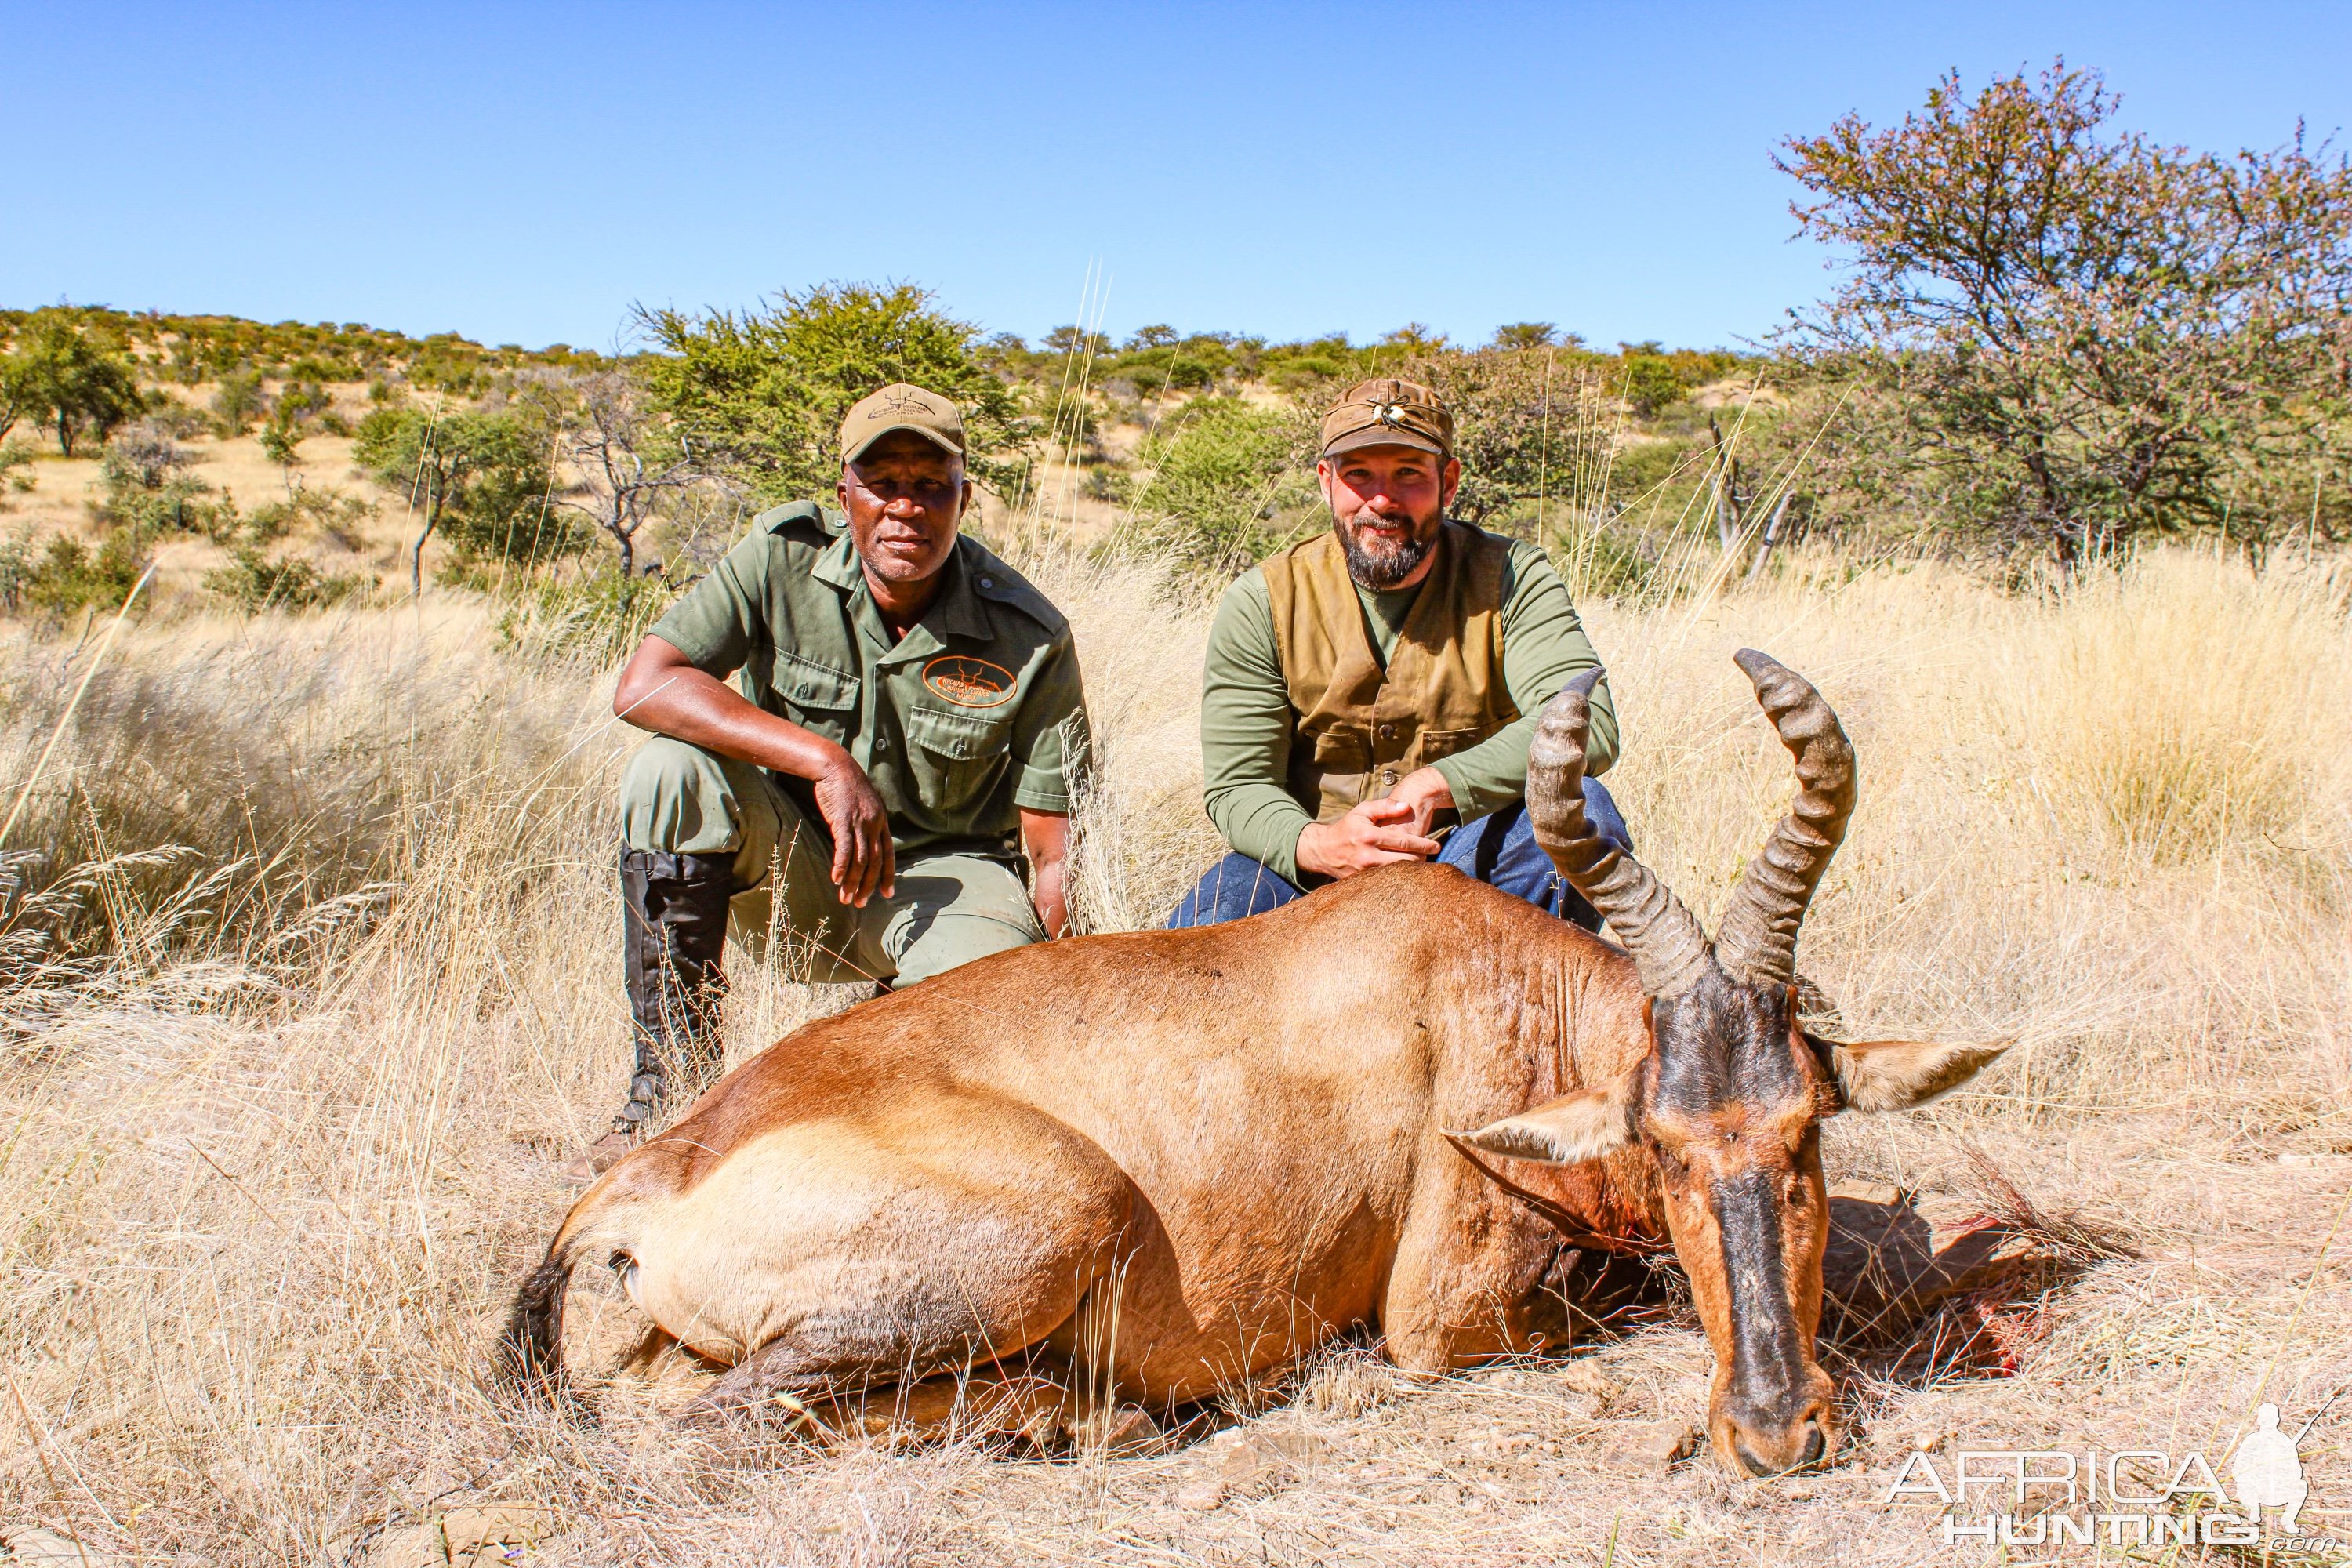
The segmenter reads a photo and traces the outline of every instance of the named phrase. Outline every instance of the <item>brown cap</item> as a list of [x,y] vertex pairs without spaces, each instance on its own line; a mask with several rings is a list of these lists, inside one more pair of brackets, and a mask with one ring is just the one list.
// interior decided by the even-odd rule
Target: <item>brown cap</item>
[[1450,413],[1430,387],[1390,377],[1364,381],[1350,388],[1326,415],[1321,425],[1321,452],[1326,457],[1372,445],[1402,445],[1450,458],[1453,440],[1453,421]]
[[965,454],[964,431],[960,410],[952,401],[908,384],[899,383],[885,386],[849,408],[839,431],[844,462],[851,462],[881,437],[901,429],[918,433],[959,458]]

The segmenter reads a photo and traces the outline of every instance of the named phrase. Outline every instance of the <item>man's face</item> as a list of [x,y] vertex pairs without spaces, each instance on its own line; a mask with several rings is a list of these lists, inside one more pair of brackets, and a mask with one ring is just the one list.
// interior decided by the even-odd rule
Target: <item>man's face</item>
[[1404,445],[1374,445],[1347,451],[1318,462],[1318,474],[1355,580],[1375,591],[1399,588],[1418,581],[1435,542],[1445,508],[1455,494],[1460,476],[1459,461]]
[[845,468],[836,493],[848,521],[855,546],[869,576],[892,585],[915,586],[939,574],[953,548],[960,517],[973,495],[961,459],[922,436],[902,429],[879,438]]

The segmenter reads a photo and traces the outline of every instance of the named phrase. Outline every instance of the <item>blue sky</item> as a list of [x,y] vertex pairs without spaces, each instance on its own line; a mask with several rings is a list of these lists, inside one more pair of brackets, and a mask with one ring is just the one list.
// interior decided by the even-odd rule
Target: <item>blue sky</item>
[[1120,334],[1150,321],[1293,337],[1343,331],[1364,340],[1413,319],[1471,341],[1507,320],[1552,320],[1605,346],[1624,337],[1707,346],[1757,334],[1827,285],[1820,250],[1790,240],[1790,183],[1769,166],[1780,137],[1821,130],[1844,110],[1895,119],[1949,66],[1974,80],[2057,56],[2105,69],[2131,126],[2197,146],[2273,145],[2304,116],[2319,134],[2352,123],[2352,28],[2340,4],[1546,5],[61,5],[0,0],[0,304],[83,302],[458,331],[486,341],[612,346],[632,302],[731,305],[825,278],[917,280],[967,319],[1034,337],[1076,316],[1090,266],[1108,278],[1107,328]]

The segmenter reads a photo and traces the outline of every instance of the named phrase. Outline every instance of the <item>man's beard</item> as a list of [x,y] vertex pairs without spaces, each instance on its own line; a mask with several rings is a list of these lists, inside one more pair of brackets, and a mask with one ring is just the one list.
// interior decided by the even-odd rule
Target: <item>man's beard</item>
[[1426,539],[1419,536],[1418,527],[1414,536],[1397,542],[1365,538],[1353,524],[1340,526],[1339,531],[1350,575],[1363,587],[1377,592],[1393,589],[1418,569],[1435,545],[1434,530]]

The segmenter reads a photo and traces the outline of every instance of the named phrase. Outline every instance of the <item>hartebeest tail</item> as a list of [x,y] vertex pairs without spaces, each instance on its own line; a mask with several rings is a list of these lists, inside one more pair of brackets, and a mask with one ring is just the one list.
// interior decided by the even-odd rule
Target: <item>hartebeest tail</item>
[[561,1235],[543,1260],[520,1287],[494,1352],[493,1371],[499,1382],[528,1396],[561,1397],[566,1390],[561,1344],[564,1300],[573,1267],[572,1237]]

